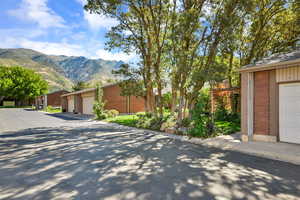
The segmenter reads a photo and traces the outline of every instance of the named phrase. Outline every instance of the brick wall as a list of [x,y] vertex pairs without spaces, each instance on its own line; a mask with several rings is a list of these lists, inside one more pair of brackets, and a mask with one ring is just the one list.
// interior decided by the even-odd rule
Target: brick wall
[[103,88],[103,99],[106,103],[105,105],[105,109],[109,110],[111,109],[115,109],[119,111],[121,113],[127,113],[127,97],[121,96],[120,97],[121,89],[118,85],[112,85]]
[[67,91],[58,91],[47,95],[47,105],[50,106],[58,107],[62,105],[61,96],[62,95],[68,93]]
[[[211,91],[211,111],[214,112],[216,111],[218,104],[220,100],[224,103],[226,109],[230,111],[240,112],[241,111],[240,106],[240,88],[232,87],[234,88],[216,88]],[[231,98],[233,98],[233,102],[231,100]],[[232,104],[233,103],[234,103],[234,105]]]
[[269,71],[263,71],[259,72],[255,72],[254,75],[254,134],[264,135],[268,135],[269,133],[269,122],[270,118],[269,105],[269,99],[270,101],[269,94]]
[[145,110],[145,102],[144,98],[140,97],[131,96],[130,98],[130,102],[129,113],[144,112]]
[[121,96],[121,88],[116,84],[117,85],[112,85],[104,87],[103,88],[103,97],[104,101],[106,101],[105,109],[115,109],[117,110],[121,113],[132,113],[145,111],[145,103],[144,98],[131,96],[129,99],[129,97]]

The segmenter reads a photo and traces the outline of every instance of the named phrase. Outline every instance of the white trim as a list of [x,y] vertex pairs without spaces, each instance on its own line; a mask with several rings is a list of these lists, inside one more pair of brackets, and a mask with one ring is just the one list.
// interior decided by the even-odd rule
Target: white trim
[[253,129],[254,119],[253,115],[254,93],[253,95],[254,91],[254,73],[250,72],[248,74],[248,84],[247,95],[247,122],[248,136],[249,140],[252,140],[253,138]]

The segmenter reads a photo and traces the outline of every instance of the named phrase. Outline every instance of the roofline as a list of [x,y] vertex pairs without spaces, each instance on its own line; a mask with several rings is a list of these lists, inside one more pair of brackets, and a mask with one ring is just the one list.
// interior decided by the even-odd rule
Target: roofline
[[101,87],[103,88],[111,86],[118,85],[122,82],[120,80],[119,82],[113,83],[108,84]]
[[296,59],[288,61],[279,62],[267,64],[262,64],[251,67],[243,67],[237,71],[241,72],[251,72],[262,71],[274,69],[279,68],[291,67],[295,66],[300,65],[300,58]]
[[[60,96],[62,97],[68,96],[72,95],[79,94],[87,92],[90,92],[96,90],[96,88],[87,88],[89,89],[85,89],[78,91],[71,92],[63,95]],[[121,82],[116,82],[118,83],[113,83],[102,86],[101,88],[103,88],[111,86],[117,85]]]
[[62,89],[61,90],[57,90],[50,93],[45,94],[47,95],[55,93],[64,91],[69,92],[68,90]]
[[86,89],[78,91],[71,92],[63,95],[60,95],[63,97],[72,95],[79,94],[92,91],[96,90],[96,88],[90,88]]

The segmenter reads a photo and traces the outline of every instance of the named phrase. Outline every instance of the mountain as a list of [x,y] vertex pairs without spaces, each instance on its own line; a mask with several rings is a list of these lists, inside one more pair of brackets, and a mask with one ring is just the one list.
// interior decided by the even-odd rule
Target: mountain
[[42,75],[44,79],[48,81],[50,87],[50,91],[61,89],[66,89],[70,90],[74,82],[81,81],[93,83],[101,81],[101,82],[105,82],[111,79],[113,79],[113,75],[111,73],[112,69],[117,69],[124,62],[120,61],[111,61],[100,59],[90,59],[80,56],[81,57],[71,56],[64,56],[48,55],[29,49],[18,48],[20,49],[0,49],[0,65],[8,66],[12,66],[16,65],[21,66],[35,70],[38,73]]

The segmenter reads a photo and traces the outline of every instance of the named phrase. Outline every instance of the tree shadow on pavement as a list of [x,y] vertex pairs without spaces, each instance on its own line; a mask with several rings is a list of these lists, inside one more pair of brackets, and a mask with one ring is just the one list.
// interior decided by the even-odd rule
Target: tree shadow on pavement
[[225,151],[179,141],[157,134],[141,130],[116,128],[111,125],[98,124],[85,127],[34,128],[15,132],[0,134],[0,199],[121,199],[255,199],[298,199],[300,195],[300,167],[292,164],[267,159],[230,151]]

